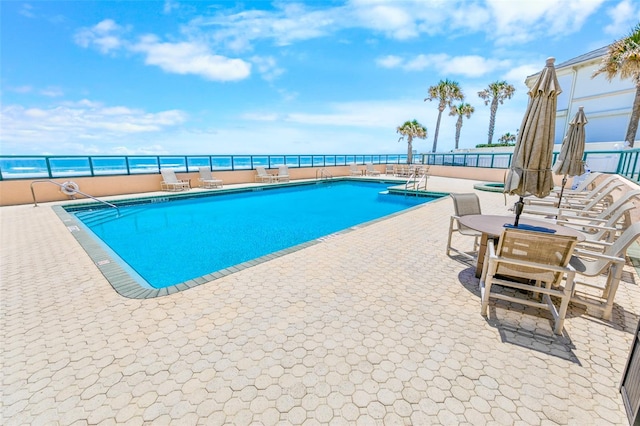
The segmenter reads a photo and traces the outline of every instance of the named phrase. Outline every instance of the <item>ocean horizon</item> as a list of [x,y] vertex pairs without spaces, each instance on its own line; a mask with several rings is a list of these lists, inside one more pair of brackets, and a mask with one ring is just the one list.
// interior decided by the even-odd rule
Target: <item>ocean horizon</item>
[[0,172],[3,179],[110,175],[159,173],[161,168],[171,168],[178,172],[195,172],[200,167],[209,167],[214,171],[251,170],[257,167],[274,168],[284,165],[293,168],[339,166],[354,163],[360,164],[369,163],[379,164],[384,163],[402,163],[407,161],[407,154],[385,154],[381,155],[235,155],[213,156],[200,155],[188,156],[167,155],[155,156],[13,156],[0,157]]

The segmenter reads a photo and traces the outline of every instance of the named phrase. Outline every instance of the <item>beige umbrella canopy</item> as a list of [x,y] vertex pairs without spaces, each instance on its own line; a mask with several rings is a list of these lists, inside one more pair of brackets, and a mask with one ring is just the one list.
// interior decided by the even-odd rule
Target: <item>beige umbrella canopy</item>
[[555,128],[557,97],[561,92],[554,66],[555,58],[547,58],[546,65],[529,91],[529,102],[521,125],[513,155],[509,172],[506,178],[504,192],[513,195],[519,195],[520,199],[516,204],[516,217],[514,226],[518,226],[519,217],[523,208],[523,196],[528,195],[534,195],[540,198],[547,196],[553,188],[552,164],[555,133]]
[[562,185],[559,200],[560,205],[568,176],[571,177],[581,175],[585,173],[585,163],[583,159],[586,138],[585,133],[585,126],[588,121],[581,105],[578,111],[574,117],[570,122],[570,126],[564,139],[558,159],[553,168],[556,175],[563,175]]

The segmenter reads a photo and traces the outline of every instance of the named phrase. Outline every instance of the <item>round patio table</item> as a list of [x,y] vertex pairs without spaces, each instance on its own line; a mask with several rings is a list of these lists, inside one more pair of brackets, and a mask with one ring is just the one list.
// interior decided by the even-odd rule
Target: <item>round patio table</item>
[[[474,230],[481,232],[481,240],[476,267],[475,275],[479,278],[481,276],[487,243],[489,238],[498,238],[506,228],[505,225],[513,226],[515,217],[510,215],[484,215],[467,215],[459,217],[459,223]],[[552,233],[564,236],[575,236],[579,242],[584,241],[586,238],[583,233],[575,229],[563,226],[550,222],[532,219],[521,216],[519,222],[518,229]]]

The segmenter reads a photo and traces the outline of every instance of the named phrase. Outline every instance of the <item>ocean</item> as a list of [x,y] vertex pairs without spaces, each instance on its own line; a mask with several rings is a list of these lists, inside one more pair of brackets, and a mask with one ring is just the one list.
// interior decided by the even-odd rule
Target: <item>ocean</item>
[[0,176],[4,179],[72,177],[88,176],[159,173],[161,168],[171,168],[178,172],[196,172],[200,166],[209,166],[213,171],[236,170],[250,170],[256,167],[276,168],[282,165],[286,165],[291,168],[336,166],[354,163],[360,164],[371,163],[406,163],[406,155],[393,154],[389,155],[255,155],[195,156],[23,156],[0,157]]

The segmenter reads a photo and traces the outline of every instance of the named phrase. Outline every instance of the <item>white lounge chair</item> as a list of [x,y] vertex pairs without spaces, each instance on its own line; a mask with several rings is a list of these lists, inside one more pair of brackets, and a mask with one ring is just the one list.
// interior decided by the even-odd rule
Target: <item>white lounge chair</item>
[[256,173],[257,173],[255,178],[256,182],[264,182],[271,183],[275,181],[275,176],[268,173],[267,172],[263,166],[257,166],[256,169]]
[[[569,264],[576,270],[577,274],[589,277],[595,277],[607,272],[607,278],[604,286],[594,284],[592,280],[588,283],[577,279],[575,288],[570,301],[595,308],[602,312],[602,318],[608,321],[611,317],[614,299],[622,274],[625,261],[625,255],[628,247],[640,237],[640,223],[635,223],[629,227],[610,245],[605,244],[606,248],[601,252],[592,251],[576,248]],[[584,287],[597,290],[599,294],[595,296],[590,292],[581,289]]]
[[362,175],[362,171],[359,169],[355,163],[351,163],[350,166],[350,175],[353,176],[360,176]]
[[[516,229],[504,229],[496,248],[494,241],[488,244],[480,283],[481,303],[481,314],[486,317],[490,298],[503,300],[514,303],[550,310],[555,320],[554,333],[562,334],[564,319],[574,288],[575,269],[568,264],[577,242],[576,237],[527,231]],[[494,284],[531,292],[526,296],[503,291],[499,292],[494,291]],[[560,299],[560,304],[557,308],[550,296],[554,296]],[[564,288],[560,285],[565,277]],[[542,301],[537,300],[542,293]]]
[[286,165],[281,165],[283,166],[279,166],[278,173],[279,174],[275,175],[275,180],[279,182],[289,182],[290,178],[288,168]]
[[168,191],[181,191],[190,189],[190,184],[189,180],[179,180],[175,174],[175,171],[172,169],[161,169],[161,174],[163,178],[161,185],[161,190]]
[[596,198],[605,202],[613,190],[623,185],[623,182],[615,175],[606,178],[591,190],[579,192],[571,192],[563,193],[563,200],[558,199],[559,194],[554,193],[554,194],[544,198],[539,198],[532,196],[523,198],[526,205],[550,205],[557,206],[559,200],[562,207],[570,207],[576,205],[584,205]]
[[374,168],[372,163],[367,163],[365,172],[367,176],[379,176],[380,174],[381,173]]
[[201,183],[201,187],[206,188],[215,188],[223,186],[223,182],[221,179],[217,179],[212,176],[211,168],[207,167],[200,167],[199,170],[200,177],[198,179]]

